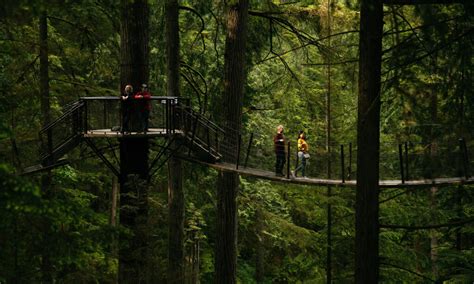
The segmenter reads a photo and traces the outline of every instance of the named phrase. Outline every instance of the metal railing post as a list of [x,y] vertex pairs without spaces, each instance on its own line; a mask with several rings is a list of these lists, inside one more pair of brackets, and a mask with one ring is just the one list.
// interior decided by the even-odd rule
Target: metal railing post
[[404,173],[403,154],[402,149],[402,144],[399,144],[398,146],[399,150],[399,154],[400,170],[402,184],[406,183],[405,182]]
[[341,164],[341,177],[342,183],[345,183],[345,177],[344,166],[345,168],[344,161],[344,145],[341,144],[340,147]]
[[87,133],[88,129],[88,101],[86,100],[84,100],[84,116],[83,120],[84,118],[83,125],[84,133]]
[[408,180],[409,180],[409,168],[408,151],[408,143],[407,140],[404,144],[405,156],[405,179]]
[[241,134],[238,134],[238,145],[237,154],[236,169],[238,169],[239,168],[240,158],[241,145],[242,139]]
[[352,143],[349,143],[349,158],[348,175],[348,180],[352,179],[351,178],[352,172]]
[[103,103],[103,128],[106,129],[107,129],[107,105],[108,101],[106,100],[104,100]]
[[194,120],[194,123],[192,131],[191,146],[189,149],[188,154],[189,157],[191,154],[191,150],[194,145],[194,142],[196,131],[198,121],[198,117],[196,116]]
[[247,166],[248,160],[250,152],[251,147],[253,140],[254,133],[252,132],[250,137],[248,146],[247,150],[246,157],[244,165],[245,169]]
[[287,174],[286,172],[287,179],[290,179],[290,157],[291,149],[290,144],[291,146],[291,141],[288,141],[287,154]]
[[467,147],[464,138],[460,138],[459,140],[459,144],[461,156],[461,160],[463,168],[463,173],[466,179],[470,178],[469,177],[469,169],[467,151]]

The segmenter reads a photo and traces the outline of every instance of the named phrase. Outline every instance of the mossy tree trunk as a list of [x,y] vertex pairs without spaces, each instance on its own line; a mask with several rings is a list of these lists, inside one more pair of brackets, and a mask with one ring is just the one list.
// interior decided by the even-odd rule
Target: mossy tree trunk
[[[45,10],[41,12],[39,20],[39,43],[40,50],[39,54],[40,64],[40,100],[42,123],[42,127],[46,126],[51,122],[49,76],[49,62],[48,57],[49,53],[48,46],[48,24],[47,11]],[[44,216],[42,227],[43,231],[43,249],[41,257],[41,265],[42,281],[48,283],[53,282],[53,265],[51,261],[49,246],[49,240],[46,236],[50,235],[47,230],[50,230],[50,221]],[[52,172],[48,170],[41,176],[41,187],[42,193],[45,198],[49,198],[51,196]]]
[[357,145],[358,143],[357,162],[356,222],[355,283],[377,283],[379,274],[379,206],[378,202],[379,192],[379,183],[380,111],[381,59],[382,51],[383,5],[381,0],[361,0],[359,56],[359,79]]
[[[148,138],[122,138],[120,142],[120,161],[121,165],[120,186],[120,224],[130,230],[130,235],[122,236],[119,252],[119,283],[142,283],[146,281],[147,238],[145,229],[148,212],[147,194],[148,166]],[[120,79],[121,91],[125,85],[130,84],[137,90],[142,83],[147,83],[149,76],[149,8],[147,0],[121,0],[121,70]]]
[[[242,107],[245,77],[245,51],[248,10],[249,0],[241,0],[239,1],[233,1],[227,8],[227,31],[225,52],[224,96],[222,102],[223,108],[223,112],[221,116],[228,129],[224,143],[227,145],[235,145],[236,151],[239,139],[238,134],[241,128],[242,114]],[[215,265],[216,275],[216,282],[229,284],[236,283],[237,240],[237,207],[236,200],[239,184],[239,177],[237,173],[224,172],[220,172],[218,177],[217,186],[217,216]],[[235,163],[237,155],[229,155],[225,152],[223,158],[226,162]]]
[[[168,283],[185,283],[184,265],[184,202],[182,161],[175,156],[179,153],[173,152],[168,162],[168,201],[169,211],[168,258]],[[180,46],[179,31],[179,27],[178,0],[167,0],[165,4],[166,22],[166,38],[167,60],[167,95],[180,97],[179,80],[180,57],[179,50]],[[172,148],[176,149],[180,149],[178,142],[175,142]]]

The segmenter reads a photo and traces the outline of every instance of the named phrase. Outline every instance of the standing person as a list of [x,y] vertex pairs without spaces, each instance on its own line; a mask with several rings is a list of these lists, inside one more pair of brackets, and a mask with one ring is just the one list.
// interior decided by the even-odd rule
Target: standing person
[[147,84],[142,84],[141,89],[141,91],[137,93],[134,97],[137,101],[138,108],[140,119],[141,126],[141,130],[144,132],[148,131],[148,126],[149,116],[151,108],[151,101],[150,103],[151,95],[149,91],[148,92],[148,88]]
[[126,85],[124,89],[124,91],[121,96],[121,100],[122,122],[122,127],[121,131],[124,132],[130,132],[130,124],[132,112],[133,88],[131,85]]
[[305,133],[302,129],[299,133],[298,140],[298,160],[302,162],[299,164],[295,170],[295,178],[297,175],[297,171],[301,170],[302,177],[306,177],[305,172],[306,165],[306,161],[309,157],[309,152],[308,154],[309,147],[306,141]]
[[284,176],[283,171],[284,165],[286,161],[285,146],[286,139],[285,138],[283,134],[283,127],[284,126],[280,125],[277,128],[277,133],[274,137],[274,146],[276,157],[275,172],[277,176]]

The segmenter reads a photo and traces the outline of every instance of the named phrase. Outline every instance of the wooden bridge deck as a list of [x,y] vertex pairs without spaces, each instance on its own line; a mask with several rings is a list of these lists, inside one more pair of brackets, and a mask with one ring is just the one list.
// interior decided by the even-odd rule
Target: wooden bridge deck
[[[294,177],[287,178],[287,177],[276,176],[274,172],[251,168],[239,167],[237,170],[235,164],[223,163],[207,163],[193,159],[192,162],[196,162],[210,167],[219,170],[238,173],[244,176],[249,176],[274,181],[288,183],[306,185],[312,185],[325,186],[330,185],[340,187],[356,187],[357,184],[355,180],[350,180],[343,182],[340,180],[312,178]],[[474,176],[467,179],[463,177],[454,177],[452,178],[441,178],[405,181],[403,184],[401,180],[383,180],[379,181],[380,188],[403,188],[416,187],[439,186],[466,184],[474,184]]]

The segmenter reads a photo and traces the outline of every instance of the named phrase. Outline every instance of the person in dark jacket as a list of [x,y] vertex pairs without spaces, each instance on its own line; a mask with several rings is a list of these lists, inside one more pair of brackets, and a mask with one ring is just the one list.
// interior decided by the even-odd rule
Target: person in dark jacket
[[133,93],[133,87],[130,85],[126,85],[124,89],[124,91],[121,96],[121,100],[122,122],[122,127],[121,131],[124,132],[130,132],[130,125],[133,106],[132,107]]
[[283,171],[284,166],[286,161],[285,146],[286,139],[285,138],[283,134],[283,127],[284,126],[280,125],[277,128],[277,133],[274,137],[274,146],[276,157],[275,172],[277,176],[284,176]]
[[150,115],[151,105],[151,101],[150,103],[151,95],[149,91],[148,92],[148,88],[147,84],[142,84],[142,86],[141,91],[134,95],[134,98],[137,102],[138,110],[140,118],[141,126],[141,130],[145,132],[148,131],[149,113]]

